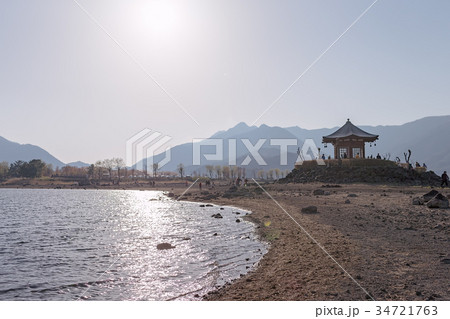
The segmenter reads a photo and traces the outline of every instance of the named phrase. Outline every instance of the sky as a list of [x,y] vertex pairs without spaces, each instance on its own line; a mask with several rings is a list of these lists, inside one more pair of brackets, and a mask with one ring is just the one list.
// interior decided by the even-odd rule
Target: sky
[[243,122],[250,125],[297,126],[307,129],[342,126],[348,117],[356,125],[398,125],[427,116],[450,114],[450,18],[450,1],[396,0],[333,0],[308,1],[267,0],[178,0],[150,1],[134,0],[68,0],[14,1],[0,0],[0,136],[16,142],[39,145],[64,162],[81,161],[91,163],[104,158],[125,157],[125,141],[146,127],[172,137],[171,146],[197,138],[205,138]]

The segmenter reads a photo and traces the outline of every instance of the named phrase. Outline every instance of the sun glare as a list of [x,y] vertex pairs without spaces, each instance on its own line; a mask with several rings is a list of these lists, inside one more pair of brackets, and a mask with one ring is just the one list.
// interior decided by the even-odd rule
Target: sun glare
[[178,4],[172,1],[165,0],[165,1],[158,0],[144,3],[139,9],[138,24],[147,31],[155,36],[160,37],[171,36],[179,29],[182,16],[181,13],[181,9]]

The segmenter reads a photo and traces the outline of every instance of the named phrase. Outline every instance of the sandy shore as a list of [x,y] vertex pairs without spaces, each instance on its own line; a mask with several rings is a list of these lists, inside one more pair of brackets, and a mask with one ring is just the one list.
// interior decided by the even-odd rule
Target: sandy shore
[[[198,202],[205,202],[239,207],[253,212],[249,218],[257,225],[261,239],[270,243],[270,249],[253,271],[228,285],[205,296],[205,300],[370,300],[372,296],[376,300],[450,300],[448,285],[450,277],[450,232],[449,223],[450,209],[430,209],[425,206],[412,206],[412,198],[428,192],[431,188],[355,184],[336,187],[325,187],[321,184],[267,184],[262,186],[281,205],[282,209],[256,185],[247,187],[249,197],[224,198],[228,185],[218,185],[213,189],[200,189],[195,185],[180,199]],[[159,189],[172,192],[175,199],[186,190],[185,182],[157,183],[156,187],[140,186],[136,189]],[[300,209],[310,205],[318,206],[318,214],[303,214]],[[133,185],[110,187],[101,187],[107,189],[133,189]],[[326,191],[329,195],[314,195],[313,191],[319,189]],[[31,184],[25,188],[48,188],[49,186]],[[449,188],[440,191],[446,196],[450,194]]]
[[[227,186],[201,192],[197,189],[188,191],[187,200],[212,202],[216,204],[238,206],[252,211],[251,219],[257,224],[262,239],[270,243],[270,249],[253,272],[206,296],[206,300],[369,300],[371,295],[375,300],[450,300],[448,285],[450,277],[450,235],[449,222],[450,210],[429,209],[425,206],[412,206],[412,197],[428,192],[430,188],[418,187],[348,185],[332,188],[323,188],[321,184],[299,184],[277,185],[272,184],[263,186],[283,208],[285,213],[267,194],[253,191],[254,198],[237,197],[229,199],[221,197]],[[312,204],[318,207],[318,214],[303,214],[301,208]],[[329,191],[329,195],[312,195],[317,188]],[[181,192],[175,188],[174,192],[177,196]],[[211,194],[219,197],[211,199]],[[447,189],[442,192],[448,196]],[[322,246],[323,250],[314,240]]]

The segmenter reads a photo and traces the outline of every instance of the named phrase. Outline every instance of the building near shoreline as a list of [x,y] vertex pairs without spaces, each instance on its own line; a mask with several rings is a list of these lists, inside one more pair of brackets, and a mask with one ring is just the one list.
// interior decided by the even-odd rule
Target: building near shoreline
[[322,143],[326,144],[331,143],[334,147],[334,159],[351,158],[365,158],[365,143],[371,143],[377,141],[379,136],[364,131],[353,124],[352,124],[348,118],[347,121],[343,126],[333,133],[327,136],[323,136]]

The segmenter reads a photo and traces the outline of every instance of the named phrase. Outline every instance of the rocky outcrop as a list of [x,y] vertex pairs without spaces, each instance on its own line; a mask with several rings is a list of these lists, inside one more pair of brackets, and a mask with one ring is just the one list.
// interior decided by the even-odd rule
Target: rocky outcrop
[[385,183],[407,185],[417,185],[436,186],[440,185],[440,177],[431,171],[425,172],[418,172],[414,170],[408,170],[394,164],[392,165],[378,167],[374,166],[348,167],[341,167],[337,166],[333,167],[320,166],[308,167],[300,167],[295,169],[279,182],[281,183],[287,183],[291,182],[298,183],[321,182],[326,183]]

